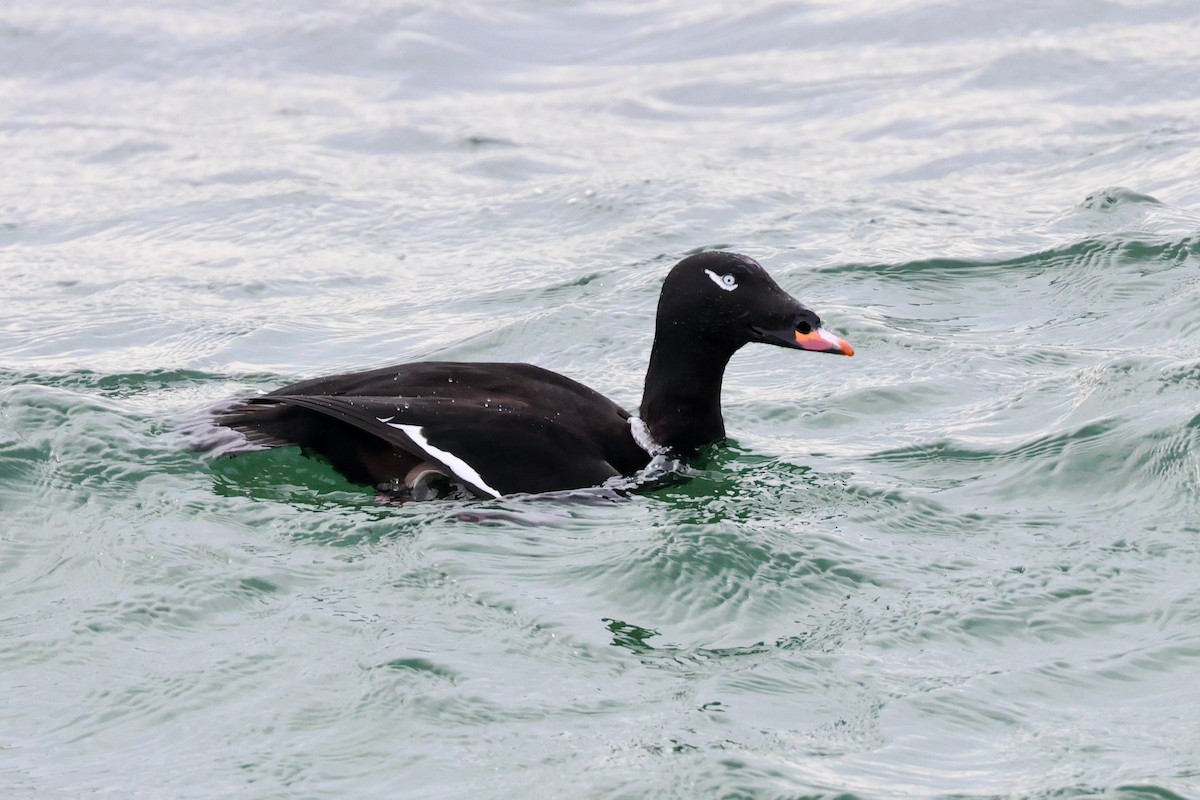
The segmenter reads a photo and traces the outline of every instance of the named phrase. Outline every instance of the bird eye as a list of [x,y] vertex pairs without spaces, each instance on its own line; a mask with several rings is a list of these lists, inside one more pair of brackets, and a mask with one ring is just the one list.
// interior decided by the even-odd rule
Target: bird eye
[[738,287],[736,276],[732,274],[727,274],[719,276],[712,271],[706,269],[705,272],[718,287],[726,291],[732,291]]

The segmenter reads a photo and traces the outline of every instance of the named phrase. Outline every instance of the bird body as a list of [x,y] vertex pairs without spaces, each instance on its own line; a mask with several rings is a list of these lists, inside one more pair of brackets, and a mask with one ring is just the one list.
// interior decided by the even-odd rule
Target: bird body
[[822,330],[819,318],[780,288],[754,260],[732,253],[706,252],[685,258],[667,275],[659,302],[655,335],[638,418],[577,380],[524,363],[419,362],[311,379],[241,401],[217,414],[217,424],[242,433],[246,444],[226,452],[295,445],[324,458],[351,481],[373,485],[407,499],[443,495],[455,488],[481,498],[596,486],[615,476],[634,474],[662,452],[688,459],[701,447],[725,437],[720,401],[722,376],[731,355],[750,341],[852,356],[850,344]]

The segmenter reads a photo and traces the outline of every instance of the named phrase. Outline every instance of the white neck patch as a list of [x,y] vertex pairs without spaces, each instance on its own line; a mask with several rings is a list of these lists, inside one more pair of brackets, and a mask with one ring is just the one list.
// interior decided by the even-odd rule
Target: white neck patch
[[703,270],[715,284],[724,291],[732,291],[738,288],[737,278],[732,274],[718,275],[710,269]]
[[645,422],[640,417],[630,417],[629,422],[631,429],[631,433],[636,443],[652,457],[664,455],[669,452],[668,448],[656,442],[653,438]]

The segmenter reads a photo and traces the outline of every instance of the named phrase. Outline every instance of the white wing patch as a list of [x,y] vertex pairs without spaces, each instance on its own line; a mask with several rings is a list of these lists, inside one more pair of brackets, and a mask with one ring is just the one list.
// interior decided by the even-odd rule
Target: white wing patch
[[726,291],[732,291],[738,288],[737,278],[732,274],[718,275],[710,269],[703,270],[718,287]]
[[424,435],[422,428],[418,426],[387,422],[381,418],[376,418],[390,426],[403,431],[412,439],[415,444],[423,449],[431,456],[439,460],[453,472],[455,476],[490,494],[497,499],[502,494],[487,484],[476,470],[460,458],[449,452],[436,447],[430,444]]

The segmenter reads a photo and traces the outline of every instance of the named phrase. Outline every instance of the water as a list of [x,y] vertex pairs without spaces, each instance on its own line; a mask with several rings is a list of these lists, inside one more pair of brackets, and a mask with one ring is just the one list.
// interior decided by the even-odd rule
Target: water
[[[955,2],[538,3],[51,3],[8,3],[0,14],[0,269],[4,318],[0,330],[0,785],[8,797],[542,797],[1171,798],[1200,796],[1199,404],[1200,372],[1200,11],[1190,2]],[[580,379],[631,407],[637,405],[659,283],[669,265],[693,249],[719,246],[751,254],[858,349],[853,360],[756,347],[736,356],[725,381],[729,446],[712,450],[696,477],[620,503],[566,504],[537,498],[388,508],[321,465],[286,450],[209,463],[187,450],[176,425],[206,403],[317,374],[422,358],[528,360]]]

